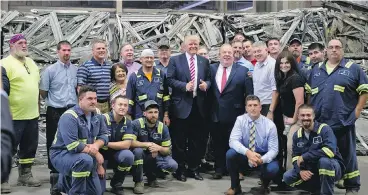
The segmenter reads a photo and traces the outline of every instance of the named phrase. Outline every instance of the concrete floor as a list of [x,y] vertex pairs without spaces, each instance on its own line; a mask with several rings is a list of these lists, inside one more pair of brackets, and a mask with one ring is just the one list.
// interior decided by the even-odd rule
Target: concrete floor
[[[221,195],[229,188],[230,184],[230,177],[225,177],[221,180],[211,180],[209,174],[204,174],[205,180],[203,181],[197,181],[193,179],[190,179],[186,182],[159,180],[162,188],[153,189],[146,187],[146,194],[155,195],[169,195],[173,194],[178,195]],[[43,166],[35,166],[33,172],[36,177],[41,180],[43,184],[41,187],[37,188],[20,187],[16,186],[16,182],[18,171],[14,168],[11,174],[10,183],[13,188],[13,192],[12,195],[24,195],[28,194],[47,195],[49,194],[49,172],[46,166],[42,165]],[[359,165],[361,176],[361,184],[362,182],[361,190],[359,194],[368,194],[368,157],[359,157]],[[249,192],[252,187],[258,187],[257,183],[258,179],[254,178],[246,177],[246,179],[241,182],[242,188],[245,193],[243,194],[253,194]],[[130,176],[128,176],[124,185],[126,187],[125,194],[129,195],[133,194],[132,189],[134,185]],[[271,192],[271,194],[300,194],[300,192]],[[344,194],[344,191],[336,189],[335,194]],[[105,192],[106,195],[111,193]]]

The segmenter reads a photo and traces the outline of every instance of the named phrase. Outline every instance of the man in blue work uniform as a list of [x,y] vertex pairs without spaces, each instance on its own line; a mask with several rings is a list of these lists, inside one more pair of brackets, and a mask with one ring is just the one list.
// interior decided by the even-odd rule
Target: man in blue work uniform
[[[110,184],[112,188],[111,192],[112,192],[118,195],[125,195],[122,187],[126,174],[129,172],[134,161],[134,155],[129,149],[131,145],[131,142],[135,136],[132,129],[131,121],[125,117],[128,109],[128,100],[125,96],[119,95],[112,100],[112,111],[108,113],[103,114],[105,119],[106,124],[109,134],[109,141],[108,145],[99,150],[103,156],[105,160],[104,167],[106,171],[107,166],[113,167],[114,175],[111,180]],[[101,182],[102,191],[105,191],[106,177],[104,177]]]
[[129,108],[128,113],[132,119],[136,119],[142,117],[144,108],[144,103],[149,100],[155,100],[159,104],[160,108],[160,120],[163,120],[166,125],[169,125],[170,122],[168,110],[169,108],[170,98],[168,86],[164,72],[154,67],[154,52],[150,49],[144,49],[141,54],[140,59],[142,66],[137,73],[131,75],[127,85],[126,94],[129,99]]
[[78,105],[66,111],[60,118],[58,125],[58,129],[52,145],[50,149],[50,159],[52,164],[59,173],[59,178],[58,182],[60,191],[69,194],[101,195],[102,193],[99,179],[97,175],[103,176],[105,171],[103,167],[104,157],[98,152],[101,147],[108,145],[108,132],[102,115],[98,114],[99,110],[96,109],[97,101],[96,89],[89,86],[81,86],[79,91],[78,98],[79,100]]
[[135,158],[133,173],[133,178],[134,182],[139,183],[143,182],[143,170],[145,171],[149,186],[154,187],[159,187],[158,183],[156,179],[156,174],[157,168],[169,173],[176,171],[178,165],[174,159],[170,156],[171,150],[171,139],[169,133],[168,127],[161,122],[160,122],[158,118],[159,114],[159,106],[154,100],[150,100],[144,103],[144,109],[145,107],[144,117],[136,119],[132,123],[133,129],[136,139],[132,143],[131,147],[135,149],[133,151]]
[[306,56],[302,55],[303,50],[302,43],[300,39],[296,37],[294,37],[289,41],[289,45],[288,49],[292,54],[295,58],[298,64],[298,69],[301,75],[304,79],[307,79],[307,76],[306,76],[308,72],[311,68],[312,67],[312,63],[310,62],[310,58]]
[[303,104],[298,108],[298,117],[301,122],[302,127],[294,133],[293,138],[292,160],[293,162],[294,168],[286,172],[283,177],[285,183],[293,187],[301,188],[314,194],[333,195],[334,193],[334,182],[338,180],[342,177],[342,173],[345,168],[343,164],[343,161],[337,147],[336,138],[331,128],[327,124],[316,122],[313,108],[311,105]]
[[346,167],[346,171],[343,176],[346,194],[357,194],[360,188],[360,174],[358,170],[358,164],[356,154],[356,139],[355,122],[367,101],[368,93],[368,80],[366,75],[360,67],[360,66],[343,58],[344,53],[342,44],[340,40],[333,39],[328,43],[327,52],[328,61],[315,66],[311,71],[306,88],[306,93],[310,93],[310,100],[315,110],[316,120],[328,124],[333,130],[337,139],[337,145],[340,151]]

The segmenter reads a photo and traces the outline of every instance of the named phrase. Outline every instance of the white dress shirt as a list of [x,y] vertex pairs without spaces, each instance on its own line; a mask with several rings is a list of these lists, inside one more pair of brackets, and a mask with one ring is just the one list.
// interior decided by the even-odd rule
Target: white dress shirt
[[[198,84],[197,79],[198,81],[198,72],[197,57],[195,54],[193,57],[194,58],[195,72],[194,86],[193,93],[193,97],[196,97],[197,93],[197,88]],[[186,56],[188,64],[189,70],[190,73],[190,61],[191,55],[186,52]]]
[[[221,93],[222,85],[222,77],[224,69],[224,66],[220,64],[219,65],[219,66],[216,73],[216,77],[215,77],[218,88]],[[228,81],[229,77],[229,76],[231,72],[232,66],[232,65],[226,68],[226,77]]]
[[276,84],[274,75],[275,67],[276,60],[270,56],[268,56],[264,62],[257,62],[255,66],[252,78],[253,78],[254,94],[255,95],[259,97],[262,105],[269,104],[271,104],[272,100],[272,92],[276,90]]

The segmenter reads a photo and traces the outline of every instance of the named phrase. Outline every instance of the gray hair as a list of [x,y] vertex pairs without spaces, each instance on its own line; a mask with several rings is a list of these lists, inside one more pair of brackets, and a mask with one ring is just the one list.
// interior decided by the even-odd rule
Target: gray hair
[[256,41],[258,42],[254,42],[252,45],[252,47],[258,47],[267,48],[267,46],[265,42],[261,41]]

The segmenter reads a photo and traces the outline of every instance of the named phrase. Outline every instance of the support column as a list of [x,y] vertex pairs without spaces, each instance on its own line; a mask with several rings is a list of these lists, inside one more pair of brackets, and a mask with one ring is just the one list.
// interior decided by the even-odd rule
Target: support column
[[123,4],[122,0],[116,0],[116,13],[120,15],[121,13],[122,15],[123,9]]

